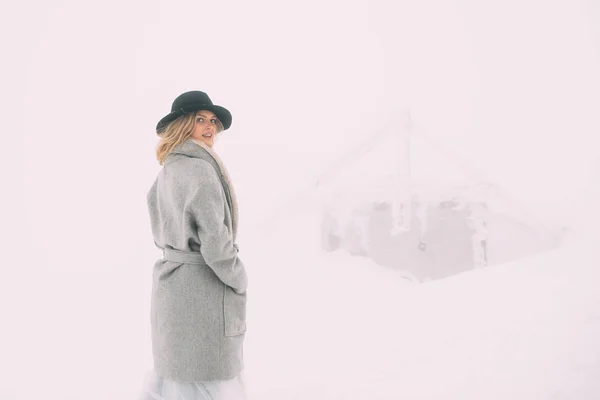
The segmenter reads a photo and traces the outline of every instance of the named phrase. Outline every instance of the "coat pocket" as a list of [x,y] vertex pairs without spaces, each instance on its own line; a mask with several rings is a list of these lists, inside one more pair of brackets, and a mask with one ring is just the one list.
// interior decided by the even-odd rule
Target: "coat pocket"
[[224,293],[223,307],[224,313],[224,324],[225,336],[228,337],[240,335],[246,332],[246,301],[247,297],[246,293],[240,295],[234,291],[231,287],[224,285],[225,288]]

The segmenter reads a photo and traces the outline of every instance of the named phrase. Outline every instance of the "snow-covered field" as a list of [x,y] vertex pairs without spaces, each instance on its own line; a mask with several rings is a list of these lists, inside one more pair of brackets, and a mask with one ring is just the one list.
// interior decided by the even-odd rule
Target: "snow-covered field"
[[[582,245],[572,243],[549,254],[422,284],[411,284],[394,272],[341,252],[326,254],[320,252],[308,218],[301,215],[287,225],[294,228],[261,239],[243,240],[241,245],[251,278],[248,309],[249,329],[245,346],[247,387],[251,399],[461,399],[565,399],[590,400],[600,398],[600,301],[598,260]],[[32,296],[18,296],[19,307],[3,301],[2,363],[1,399],[121,400],[136,398],[145,372],[151,366],[148,318],[149,270],[53,273],[27,280]],[[18,295],[16,286],[3,283],[4,293]],[[27,272],[11,276],[24,282]]]
[[[468,272],[446,279],[419,285],[409,284],[398,274],[340,252],[324,255],[310,246],[310,231],[300,230],[301,234],[281,244],[278,251],[264,267],[253,264],[254,276],[250,329],[247,339],[248,385],[253,398],[283,399],[599,399],[600,394],[600,293],[596,288],[600,275],[592,251],[574,244],[535,258],[482,270]],[[307,237],[306,246],[298,247],[301,236]],[[300,218],[293,223],[295,233],[302,223]]]

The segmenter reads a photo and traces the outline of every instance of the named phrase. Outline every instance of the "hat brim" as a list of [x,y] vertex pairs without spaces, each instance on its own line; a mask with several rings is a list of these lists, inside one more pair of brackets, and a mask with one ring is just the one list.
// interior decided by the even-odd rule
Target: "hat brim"
[[173,111],[161,119],[156,126],[156,132],[161,133],[171,122],[184,115],[192,112],[196,112],[202,110],[212,111],[223,125],[223,130],[227,130],[231,126],[232,120],[232,115],[226,108],[217,105],[197,103],[189,105],[178,110]]

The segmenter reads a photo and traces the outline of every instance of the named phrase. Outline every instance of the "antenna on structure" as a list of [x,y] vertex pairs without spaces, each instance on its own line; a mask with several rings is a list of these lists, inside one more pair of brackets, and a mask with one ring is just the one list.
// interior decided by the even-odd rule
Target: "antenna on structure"
[[396,165],[395,176],[396,186],[393,192],[392,221],[392,234],[396,234],[401,232],[410,230],[410,226],[412,207],[411,172],[411,136],[413,128],[413,122],[410,107],[407,107],[404,114],[406,118],[404,122],[393,127],[394,133],[394,141],[396,152]]

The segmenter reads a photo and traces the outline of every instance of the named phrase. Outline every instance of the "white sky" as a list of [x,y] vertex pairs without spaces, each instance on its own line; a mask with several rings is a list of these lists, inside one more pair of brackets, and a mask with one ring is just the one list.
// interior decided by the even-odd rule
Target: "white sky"
[[[66,242],[79,249],[110,238],[139,237],[148,228],[144,195],[159,168],[153,157],[155,142],[154,125],[167,112],[174,97],[186,90],[201,89],[234,113],[233,127],[217,145],[234,178],[247,219],[268,213],[272,205],[312,180],[334,158],[375,131],[404,106],[410,106],[416,121],[440,142],[467,159],[479,171],[512,192],[544,218],[573,214],[589,182],[591,161],[597,154],[600,96],[600,6],[591,0],[523,1],[306,1],[293,3],[272,1],[172,1],[86,2],[66,0],[50,2],[32,1],[2,6],[2,40],[10,61],[3,65],[4,102],[11,110],[6,126],[17,151],[7,156],[6,180],[23,189],[24,203],[6,198],[4,208],[20,233],[24,213],[27,244],[47,255],[58,255],[57,244]],[[7,172],[23,163],[17,176]],[[87,232],[74,239],[67,237],[74,232]],[[12,210],[24,206],[23,214]]]

